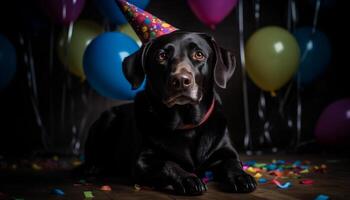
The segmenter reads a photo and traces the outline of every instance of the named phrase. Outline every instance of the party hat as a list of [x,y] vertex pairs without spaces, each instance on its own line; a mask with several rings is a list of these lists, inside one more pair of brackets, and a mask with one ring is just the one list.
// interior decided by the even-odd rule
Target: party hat
[[116,0],[116,1],[120,8],[123,13],[133,28],[140,39],[143,43],[147,43],[149,41],[162,35],[170,33],[178,29],[176,28],[145,11],[128,2],[124,0]]

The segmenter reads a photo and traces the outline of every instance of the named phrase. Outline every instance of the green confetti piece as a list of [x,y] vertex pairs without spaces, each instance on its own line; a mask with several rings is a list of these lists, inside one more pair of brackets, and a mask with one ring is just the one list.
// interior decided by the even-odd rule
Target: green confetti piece
[[94,194],[93,196],[92,191],[84,191],[84,194],[85,198],[94,198]]
[[264,163],[256,163],[255,162],[254,167],[261,168],[266,166],[266,164]]

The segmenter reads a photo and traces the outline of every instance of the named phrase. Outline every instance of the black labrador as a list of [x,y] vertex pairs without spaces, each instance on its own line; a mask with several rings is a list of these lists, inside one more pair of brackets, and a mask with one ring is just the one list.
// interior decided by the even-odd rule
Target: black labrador
[[142,46],[140,50],[126,58],[123,64],[123,70],[127,80],[131,83],[133,88],[138,88],[147,79],[144,91],[137,94],[133,103],[115,107],[103,113],[99,119],[92,125],[86,144],[84,169],[89,172],[94,171],[122,177],[132,177],[135,182],[157,187],[171,186],[177,194],[195,195],[203,193],[207,188],[200,178],[205,171],[209,170],[213,172],[215,180],[221,183],[225,190],[232,192],[253,192],[256,187],[256,180],[242,170],[242,165],[237,153],[232,144],[220,103],[214,88],[215,84],[221,88],[225,88],[228,80],[232,76],[235,66],[235,59],[231,53],[219,47],[212,37],[205,34],[180,31],[175,32],[162,36]]

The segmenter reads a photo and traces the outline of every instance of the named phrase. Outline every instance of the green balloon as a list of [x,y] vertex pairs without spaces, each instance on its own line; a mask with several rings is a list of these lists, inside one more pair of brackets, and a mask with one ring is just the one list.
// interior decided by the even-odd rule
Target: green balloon
[[123,33],[129,36],[130,37],[140,46],[142,45],[142,43],[132,27],[131,27],[128,22],[127,24],[122,25],[118,27],[118,31]]
[[251,36],[246,44],[245,50],[246,68],[248,75],[257,86],[266,91],[274,92],[274,91],[279,89],[291,79],[296,72],[299,64],[300,50],[297,42],[293,35],[286,30],[279,27],[271,26],[260,29]]
[[94,22],[86,20],[80,20],[74,24],[71,35],[70,40],[68,40],[69,33],[66,31],[62,31],[59,37],[58,46],[57,53],[58,51],[58,56],[60,60],[67,68],[69,72],[79,77],[82,81],[85,80],[85,75],[83,69],[83,58],[84,52],[89,43],[96,37],[104,31],[102,27]]

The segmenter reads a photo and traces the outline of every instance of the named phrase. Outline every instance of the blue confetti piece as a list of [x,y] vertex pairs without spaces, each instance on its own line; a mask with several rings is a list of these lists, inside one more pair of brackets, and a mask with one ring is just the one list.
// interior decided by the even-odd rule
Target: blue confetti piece
[[321,194],[319,195],[314,199],[317,200],[329,200],[330,199],[329,196]]
[[213,172],[211,171],[206,171],[205,174],[205,176],[208,180],[209,181],[213,180]]
[[283,160],[277,160],[276,163],[278,165],[284,165],[285,163],[285,161]]
[[257,181],[262,184],[264,183],[267,183],[267,179],[265,178],[261,178]]
[[251,166],[255,165],[256,163],[256,161],[255,160],[252,160],[244,162],[244,165]]
[[65,194],[63,190],[57,188],[53,188],[55,189],[52,189],[51,193],[55,195],[62,196],[66,195]]
[[277,166],[276,164],[270,164],[266,166],[267,170],[270,171],[274,170],[278,167]]
[[301,165],[301,161],[299,160],[296,161],[292,164],[295,166],[300,166]]

